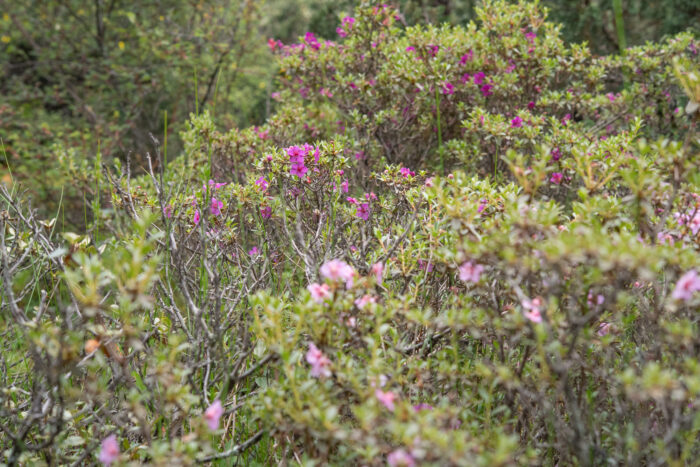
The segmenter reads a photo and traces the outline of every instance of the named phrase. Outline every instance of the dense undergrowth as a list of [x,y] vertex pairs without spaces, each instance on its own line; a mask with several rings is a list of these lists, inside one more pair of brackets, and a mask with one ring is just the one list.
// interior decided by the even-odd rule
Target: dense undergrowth
[[584,45],[566,45],[536,3],[488,0],[477,10],[479,21],[464,27],[398,27],[397,12],[386,6],[364,6],[340,22],[337,43],[306,34],[298,44],[269,43],[279,58],[281,90],[274,95],[279,110],[261,126],[220,132],[208,111],[194,115],[182,135],[183,155],[167,163],[166,145],[153,138],[145,176],[132,177],[130,165],[117,163],[82,174],[108,199],[94,199],[95,219],[87,235],[58,233],[55,219],[40,219],[19,186],[1,189],[2,277],[0,428],[3,462],[14,464],[150,463],[160,465],[218,464],[391,465],[694,465],[700,450],[700,375],[698,317],[700,302],[700,194],[698,41],[689,33],[628,50],[623,56],[594,56]]

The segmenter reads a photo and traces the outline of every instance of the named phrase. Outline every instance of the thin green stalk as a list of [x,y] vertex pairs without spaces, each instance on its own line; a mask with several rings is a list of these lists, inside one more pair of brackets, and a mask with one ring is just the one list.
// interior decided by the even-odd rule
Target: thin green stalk
[[623,11],[622,4],[622,0],[613,0],[613,6],[618,42],[621,56],[624,55],[627,46],[626,43],[626,38],[624,26]]
[[440,157],[440,170],[444,176],[445,171],[444,158],[444,154],[442,144],[441,124],[440,111],[440,100],[438,88],[436,84],[435,89],[436,115],[437,119],[438,143],[438,149]]

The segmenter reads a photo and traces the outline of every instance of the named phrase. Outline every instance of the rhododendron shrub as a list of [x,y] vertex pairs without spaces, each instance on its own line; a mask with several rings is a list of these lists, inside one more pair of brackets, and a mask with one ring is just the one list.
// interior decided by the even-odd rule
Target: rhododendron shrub
[[8,215],[2,214],[3,327],[22,341],[2,341],[3,376],[8,383],[0,398],[0,419],[7,462],[148,462],[172,465],[214,461],[268,464],[303,462],[333,465],[511,465],[692,464],[700,453],[700,368],[697,312],[700,306],[700,162],[697,127],[700,92],[696,39],[685,35],[629,51],[624,57],[594,57],[582,46],[566,46],[535,4],[490,1],[480,6],[478,23],[452,28],[401,28],[395,11],[385,6],[364,6],[339,21],[336,39],[307,34],[296,44],[273,44],[280,56],[279,110],[261,127],[220,131],[208,113],[193,116],[183,136],[185,155],[167,164],[156,141],[146,176],[131,177],[128,167],[108,167],[112,213],[103,223],[110,233],[54,236],[51,221],[37,220],[23,197],[0,187]]

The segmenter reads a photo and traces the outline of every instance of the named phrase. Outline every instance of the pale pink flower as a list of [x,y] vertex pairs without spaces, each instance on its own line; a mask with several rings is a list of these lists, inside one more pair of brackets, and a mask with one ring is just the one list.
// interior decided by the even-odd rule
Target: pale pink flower
[[322,303],[327,299],[331,297],[331,293],[330,288],[328,284],[324,284],[312,283],[307,286],[307,289],[310,293],[313,300],[318,303]]
[[687,301],[691,299],[694,293],[700,291],[700,277],[695,270],[690,270],[680,277],[672,293],[672,298],[676,300],[682,300]]
[[166,218],[170,218],[172,217],[173,209],[172,205],[165,205],[167,206],[163,207],[163,213]]
[[312,366],[311,375],[316,378],[321,377],[330,377],[331,373],[330,368],[331,362],[313,343],[309,343],[309,349],[306,354],[306,361]]
[[361,310],[367,305],[371,303],[376,303],[376,297],[369,295],[365,295],[360,298],[359,298],[354,302],[357,307]]
[[527,311],[523,314],[527,319],[535,323],[542,323],[542,317],[540,309],[542,303],[540,298],[535,298],[531,300],[526,298],[522,301],[522,305]]
[[217,399],[205,410],[204,415],[205,420],[210,430],[214,431],[218,429],[220,419],[224,412],[221,400]]
[[471,282],[478,283],[480,279],[480,276],[484,269],[483,265],[475,264],[471,261],[468,262],[466,262],[459,267],[459,276],[460,280],[467,282]]
[[396,394],[390,391],[385,392],[379,389],[375,389],[375,396],[389,411],[393,412],[395,408],[395,401],[399,398]]
[[120,454],[119,444],[115,435],[113,434],[103,440],[101,444],[101,449],[99,454],[98,459],[104,466],[109,466],[116,460],[117,460]]
[[430,177],[426,179],[424,184],[425,184],[426,187],[432,187],[433,185],[433,179],[434,178]]
[[377,283],[381,284],[383,279],[384,266],[382,263],[378,262],[379,263],[376,263],[371,266],[371,270],[372,274],[374,274],[377,281]]
[[602,322],[599,327],[597,333],[598,336],[602,337],[606,335],[610,332],[611,328],[611,324],[606,322]]
[[325,264],[321,266],[320,271],[321,276],[332,281],[342,281],[349,283],[348,287],[352,286],[352,282],[355,272],[353,268],[342,260],[335,259],[325,263]]
[[390,467],[415,467],[416,463],[412,455],[407,452],[403,449],[397,449],[390,453],[387,457],[387,462]]

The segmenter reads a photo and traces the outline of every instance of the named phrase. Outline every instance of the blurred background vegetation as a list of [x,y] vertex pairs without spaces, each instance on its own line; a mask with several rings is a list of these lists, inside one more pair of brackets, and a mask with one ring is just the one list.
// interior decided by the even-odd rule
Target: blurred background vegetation
[[[358,0],[146,0],[137,2],[114,0],[0,0],[0,134],[3,156],[0,160],[0,178],[6,185],[18,182],[33,195],[35,207],[48,216],[60,210],[63,223],[79,230],[89,223],[85,207],[99,190],[82,178],[96,157],[130,159],[133,173],[141,170],[146,152],[153,150],[153,137],[162,143],[167,135],[168,158],[176,157],[181,146],[177,136],[191,113],[208,110],[222,127],[244,127],[262,123],[273,110],[276,69],[266,41],[272,37],[288,44],[309,30],[326,39],[334,39],[341,14],[351,12]],[[625,39],[628,47],[691,28],[699,28],[700,3],[696,0],[543,0],[553,21],[562,23],[564,37],[571,42],[588,42],[594,52],[604,54],[619,51],[620,32],[616,29],[614,3],[621,4]],[[399,0],[403,24],[438,23],[464,24],[472,20],[477,0]]]

